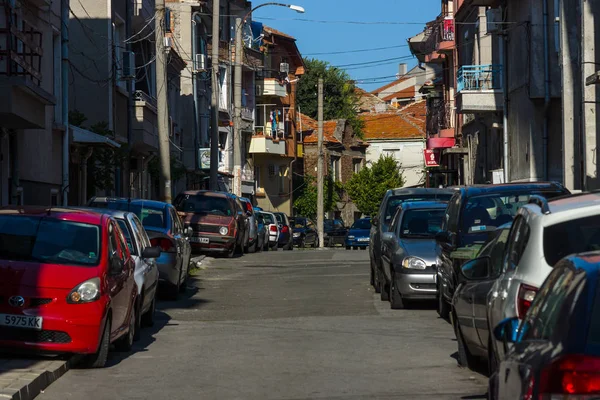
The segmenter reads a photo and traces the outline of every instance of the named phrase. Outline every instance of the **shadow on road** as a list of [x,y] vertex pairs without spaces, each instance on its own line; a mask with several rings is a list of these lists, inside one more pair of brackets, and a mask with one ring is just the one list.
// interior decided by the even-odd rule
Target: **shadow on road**
[[484,400],[488,398],[488,394],[486,392],[485,394],[479,395],[472,395],[464,396],[459,399],[463,400],[471,400],[484,399]]

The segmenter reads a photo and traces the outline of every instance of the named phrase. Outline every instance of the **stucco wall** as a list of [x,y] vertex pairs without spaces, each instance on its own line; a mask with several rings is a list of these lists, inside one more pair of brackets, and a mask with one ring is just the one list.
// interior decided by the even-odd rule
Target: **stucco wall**
[[414,186],[424,183],[424,156],[423,151],[425,148],[425,144],[423,140],[415,141],[388,141],[371,141],[366,153],[366,163],[376,163],[383,154],[388,154],[393,155],[396,161],[397,161],[405,179],[405,186]]

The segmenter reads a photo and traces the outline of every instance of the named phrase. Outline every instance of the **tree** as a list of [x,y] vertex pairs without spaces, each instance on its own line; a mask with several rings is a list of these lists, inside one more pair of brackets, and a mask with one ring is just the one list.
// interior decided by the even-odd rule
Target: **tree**
[[303,113],[314,119],[318,119],[318,80],[321,76],[324,80],[324,120],[343,119],[347,119],[354,132],[359,138],[363,137],[362,133],[363,123],[358,117],[357,111],[358,97],[355,90],[356,88],[353,82],[345,71],[329,65],[327,62],[315,59],[305,59],[306,69],[306,73],[299,82],[297,93],[297,101]]
[[371,166],[362,168],[359,173],[355,174],[349,182],[344,186],[350,198],[361,212],[367,215],[374,216],[378,212],[380,205],[387,190],[402,187],[405,182],[398,165],[392,156],[381,156],[379,160]]
[[[311,176],[306,176],[303,185],[301,194],[296,199],[293,205],[297,214],[309,218],[316,218],[317,214],[317,204],[318,192],[316,182],[316,178]],[[336,203],[340,201],[340,196],[339,194],[343,189],[342,185],[338,182],[334,182],[332,178],[329,175],[324,181],[324,212],[333,211],[336,207]]]

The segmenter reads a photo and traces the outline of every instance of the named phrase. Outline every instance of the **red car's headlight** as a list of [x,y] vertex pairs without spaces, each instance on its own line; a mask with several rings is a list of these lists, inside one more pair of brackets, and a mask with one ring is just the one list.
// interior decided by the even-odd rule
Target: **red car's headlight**
[[100,278],[93,278],[89,280],[82,283],[77,286],[71,291],[67,297],[67,302],[71,304],[80,304],[92,302],[98,300],[100,296]]

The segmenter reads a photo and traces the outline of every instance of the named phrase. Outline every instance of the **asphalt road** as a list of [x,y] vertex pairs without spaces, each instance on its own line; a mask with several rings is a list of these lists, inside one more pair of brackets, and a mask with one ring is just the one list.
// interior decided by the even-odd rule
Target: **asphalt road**
[[326,250],[298,250],[254,254],[231,260],[207,259],[207,268],[190,282],[186,295],[177,302],[161,302],[157,326],[145,332],[131,354],[112,353],[109,367],[99,370],[71,370],[38,397],[43,400],[82,399],[284,399],[289,400],[312,399],[485,399],[486,380],[483,376],[458,367],[454,358],[457,345],[450,325],[439,318],[431,304],[415,310],[391,310],[369,286],[367,251]]

